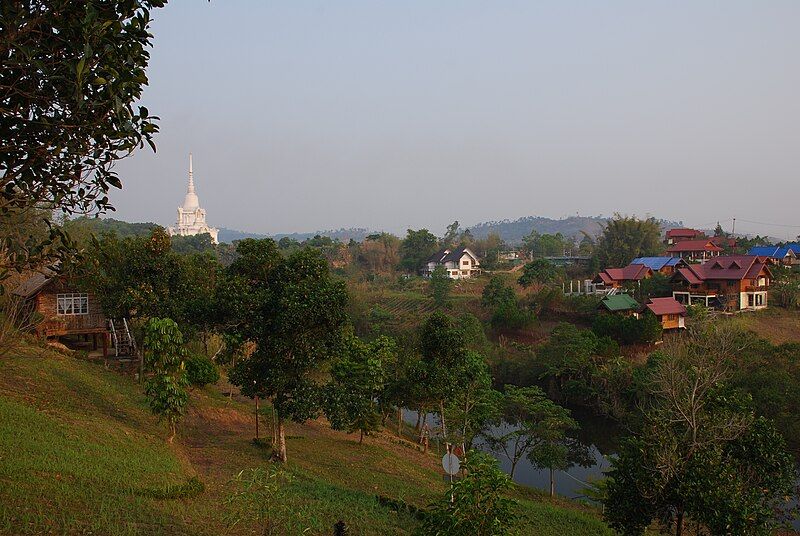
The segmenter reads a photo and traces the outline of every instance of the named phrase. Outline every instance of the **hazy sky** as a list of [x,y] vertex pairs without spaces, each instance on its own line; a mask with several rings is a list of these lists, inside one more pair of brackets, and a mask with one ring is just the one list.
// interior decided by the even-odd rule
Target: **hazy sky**
[[[119,219],[173,224],[185,191],[188,153],[193,151],[196,188],[211,225],[264,233],[307,231],[356,226],[400,232],[407,227],[428,227],[439,235],[454,218],[465,224],[531,215],[649,214],[705,226],[737,216],[737,229],[793,237],[800,232],[800,1],[605,2],[465,0],[301,1],[174,0],[164,9],[153,12],[155,41],[144,102],[162,121],[155,155],[147,148],[119,166],[125,188],[113,196]],[[780,224],[787,227],[756,225],[743,220]]]

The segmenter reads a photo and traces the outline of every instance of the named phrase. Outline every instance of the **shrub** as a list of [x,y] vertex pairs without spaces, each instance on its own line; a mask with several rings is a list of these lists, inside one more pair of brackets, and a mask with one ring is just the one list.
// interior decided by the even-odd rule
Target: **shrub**
[[208,384],[213,384],[217,382],[220,377],[217,367],[209,358],[201,355],[196,355],[186,359],[185,364],[188,382],[193,385],[201,387]]

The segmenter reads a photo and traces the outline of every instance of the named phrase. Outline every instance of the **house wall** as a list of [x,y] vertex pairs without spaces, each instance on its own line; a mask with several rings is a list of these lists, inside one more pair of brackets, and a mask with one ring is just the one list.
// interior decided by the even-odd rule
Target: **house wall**
[[54,336],[74,334],[102,333],[107,331],[106,318],[102,310],[99,299],[92,293],[88,293],[88,314],[76,315],[57,315],[57,294],[72,293],[80,293],[84,291],[60,283],[54,282],[43,289],[35,298],[35,309],[44,319],[37,328],[37,332],[43,336]]

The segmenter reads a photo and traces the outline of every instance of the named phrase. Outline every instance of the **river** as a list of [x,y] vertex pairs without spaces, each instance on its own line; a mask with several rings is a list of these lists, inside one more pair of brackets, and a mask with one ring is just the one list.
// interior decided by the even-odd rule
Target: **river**
[[[609,456],[615,454],[620,434],[619,426],[615,422],[592,414],[580,408],[574,408],[571,415],[582,425],[577,439],[588,448],[593,464],[587,467],[576,466],[564,471],[556,471],[555,478],[556,493],[567,498],[586,500],[582,492],[587,483],[603,478],[603,472],[608,470],[610,466]],[[543,490],[548,491],[550,479],[549,471],[535,468],[526,457],[518,462],[514,477],[514,482]],[[484,443],[476,440],[476,447],[491,453],[499,460],[501,468],[509,474],[512,462],[501,453],[490,452]],[[434,414],[428,414],[428,422],[434,432],[431,439],[431,447],[436,448],[435,431],[438,425],[438,417]],[[404,420],[411,425],[416,424],[417,411],[404,410]]]

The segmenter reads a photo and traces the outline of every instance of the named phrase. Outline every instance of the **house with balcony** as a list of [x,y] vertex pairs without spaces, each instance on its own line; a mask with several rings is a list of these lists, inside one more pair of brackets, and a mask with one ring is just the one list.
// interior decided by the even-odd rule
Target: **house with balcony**
[[666,254],[671,257],[683,259],[692,262],[704,262],[711,258],[721,255],[723,248],[714,244],[710,239],[701,239],[697,240],[685,240],[679,241],[667,249]]
[[768,292],[772,276],[766,258],[746,254],[737,256],[720,256],[701,264],[688,264],[678,268],[673,278],[673,298],[683,305],[701,304],[705,306],[729,311],[753,310],[766,308],[768,304]]
[[681,241],[694,240],[705,238],[705,234],[701,231],[689,228],[674,228],[666,231],[664,243],[668,246],[671,246]]
[[479,257],[467,247],[461,247],[456,249],[443,249],[432,255],[427,261],[422,275],[430,276],[437,267],[443,267],[448,275],[452,279],[467,279],[479,274],[481,272]]
[[35,331],[38,336],[50,339],[78,336],[87,341],[91,338],[92,348],[97,349],[101,344],[104,358],[107,354],[110,339],[109,322],[102,310],[99,299],[92,293],[78,287],[74,282],[50,269],[44,269],[33,274],[12,291],[13,296],[24,301],[27,310],[35,319]]

